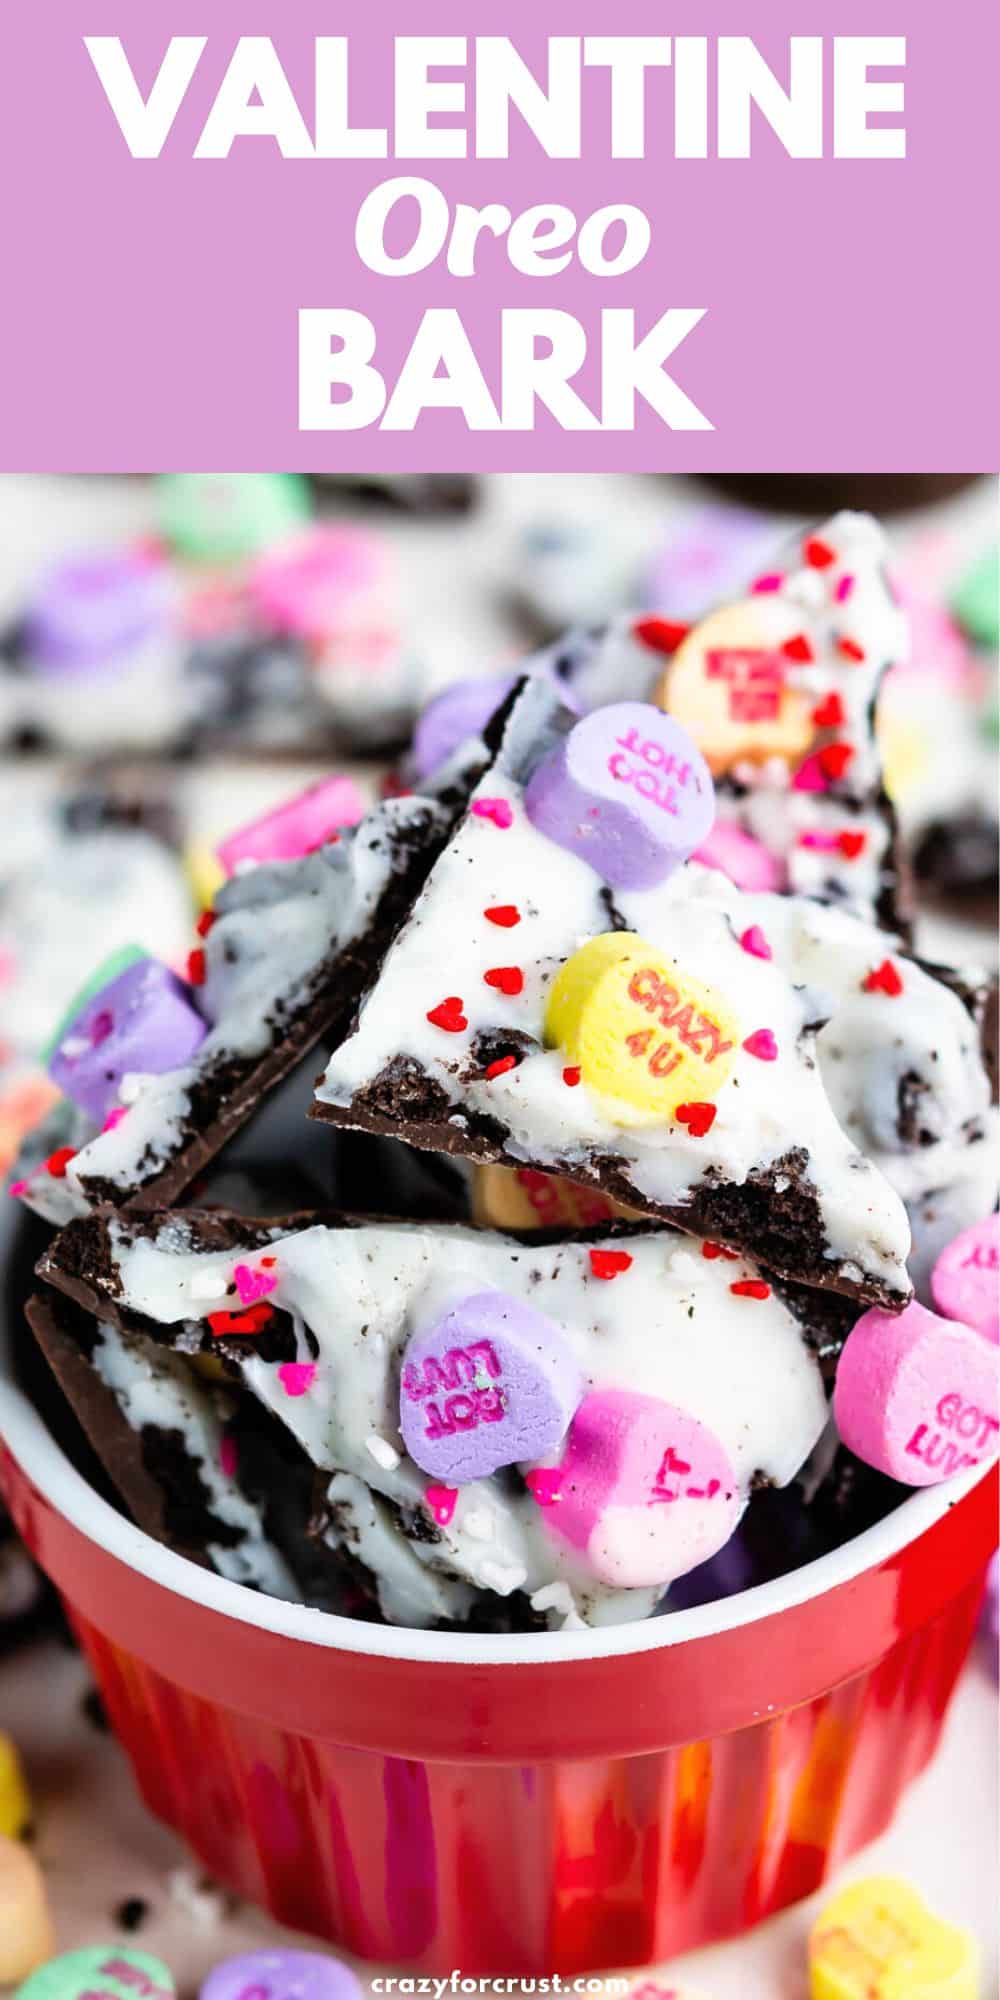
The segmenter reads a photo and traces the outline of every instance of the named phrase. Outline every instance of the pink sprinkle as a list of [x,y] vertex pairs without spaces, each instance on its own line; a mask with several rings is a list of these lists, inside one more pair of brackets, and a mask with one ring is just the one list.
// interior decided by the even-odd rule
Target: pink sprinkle
[[769,594],[780,590],[784,583],[784,577],[782,573],[774,572],[757,577],[752,586],[754,594]]
[[127,1116],[129,1106],[116,1106],[107,1115],[101,1129],[105,1132],[115,1129],[120,1122]]
[[248,1305],[266,1296],[277,1288],[277,1278],[261,1270],[255,1270],[244,1264],[238,1264],[233,1271],[233,1277],[241,1303]]
[[10,1197],[17,1198],[21,1196],[27,1191],[28,1183],[27,1179],[21,1179],[10,1183],[8,1190]]
[[743,932],[739,941],[742,948],[749,954],[765,960],[770,960],[773,955],[772,950],[766,937],[761,928],[756,925],[752,925]]
[[472,803],[471,810],[473,814],[491,821],[499,828],[505,830],[513,824],[513,811],[509,801],[500,797],[478,799]]
[[456,1489],[438,1484],[429,1484],[425,1490],[425,1501],[436,1523],[444,1528],[449,1525],[454,1515],[458,1494]]
[[838,850],[838,841],[836,836],[818,831],[806,831],[799,835],[798,845],[804,848],[826,852],[833,852]]
[[228,1433],[224,1433],[220,1440],[219,1451],[219,1461],[222,1472],[229,1479],[235,1478],[238,1466],[238,1451],[235,1437]]
[[830,781],[823,767],[819,753],[813,753],[807,756],[794,775],[791,786],[794,791],[816,793],[828,791]]
[[317,1373],[317,1364],[313,1363],[285,1362],[278,1369],[278,1377],[287,1395],[291,1397],[299,1397],[307,1393],[312,1385]]
[[845,574],[838,582],[835,592],[836,602],[844,602],[850,597],[855,585],[855,577],[851,574]]
[[537,1504],[542,1507],[547,1507],[556,1503],[559,1497],[563,1474],[560,1468],[540,1468],[528,1473],[525,1477],[525,1482]]
[[745,1051],[760,1060],[768,1062],[776,1060],[778,1056],[778,1046],[774,1033],[768,1027],[754,1032],[744,1040],[742,1045]]

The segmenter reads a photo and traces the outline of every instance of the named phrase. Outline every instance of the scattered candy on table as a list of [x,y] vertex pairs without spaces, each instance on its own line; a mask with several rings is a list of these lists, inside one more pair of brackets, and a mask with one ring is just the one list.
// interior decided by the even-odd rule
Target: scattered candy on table
[[362,2000],[363,1987],[351,1969],[330,1954],[292,1949],[277,1949],[253,1952],[234,1957],[215,1967],[201,1987],[200,2000],[292,2000]]
[[20,1988],[15,2000],[95,2000],[98,1994],[102,2000],[176,2000],[176,1987],[167,1966],[153,1954],[112,1944],[78,1949],[51,1959]]
[[853,1883],[833,1897],[818,1917],[809,1938],[809,1958],[812,2000],[977,2000],[979,1956],[976,1942],[968,1932],[935,1916],[908,1882],[888,1877],[875,1877]]
[[238,563],[299,532],[312,511],[307,484],[298,474],[189,473],[160,475],[156,482],[161,532],[170,546],[183,558],[208,564]]
[[[0,1986],[7,1986],[26,1979],[51,1957],[55,1944],[44,1881],[35,1856],[20,1842],[0,1833]],[[51,2000],[58,2000],[54,1991]]]
[[34,670],[51,676],[89,672],[128,659],[152,638],[170,628],[174,592],[165,566],[142,550],[125,550],[68,556],[45,573],[38,583],[27,615],[25,645]]
[[416,1333],[406,1349],[400,1387],[400,1427],[410,1457],[437,1480],[456,1485],[490,1476],[501,1467],[541,1458],[558,1447],[582,1395],[582,1375],[572,1348],[559,1326],[524,1301],[499,1291],[483,1291],[459,1301],[429,1329]]
[[323,780],[229,835],[217,848],[218,859],[226,874],[231,876],[244,864],[294,859],[327,842],[340,828],[356,825],[365,812],[365,799],[352,779],[335,775]]
[[623,703],[600,709],[578,722],[534,772],[525,789],[525,809],[534,827],[587,862],[611,886],[635,889],[649,888],[665,880],[707,838],[714,816],[714,789],[706,762],[686,733],[671,719],[645,703]]
[[382,562],[382,545],[375,537],[354,526],[315,526],[301,536],[262,555],[248,578],[248,595],[265,623],[277,631],[295,633],[307,641],[322,641],[343,610],[346,600],[376,583]]
[[986,650],[995,652],[1000,642],[1000,551],[994,546],[984,552],[960,580],[952,594],[951,608],[956,619],[975,642]]
[[838,1362],[833,1409],[840,1437],[860,1459],[909,1486],[931,1485],[994,1457],[1000,1437],[997,1350],[974,1328],[942,1318],[914,1301],[896,1316],[871,1308],[854,1325]]
[[931,1288],[936,1305],[947,1317],[965,1322],[994,1343],[1000,1343],[1000,1213],[995,1212],[964,1231],[940,1253],[931,1276]]
[[31,1821],[31,1802],[17,1750],[9,1736],[0,1731],[0,1836],[15,1840],[24,1833]]

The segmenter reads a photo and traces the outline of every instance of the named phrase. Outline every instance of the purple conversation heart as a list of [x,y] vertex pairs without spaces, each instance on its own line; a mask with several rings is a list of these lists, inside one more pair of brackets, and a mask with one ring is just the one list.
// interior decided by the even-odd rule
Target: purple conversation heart
[[89,994],[85,1004],[62,1032],[49,1064],[49,1074],[60,1089],[101,1125],[117,1102],[122,1078],[129,1072],[159,1074],[187,1063],[206,1035],[207,1025],[192,1005],[185,984],[161,961],[143,956],[98,990]]
[[27,647],[36,669],[53,674],[84,672],[127,660],[128,656],[169,624],[173,592],[165,567],[140,549],[115,552],[87,553],[64,559],[44,574],[27,617]]
[[415,725],[410,755],[410,769],[416,782],[421,783],[442,767],[464,742],[481,734],[515,683],[517,675],[490,675],[457,681],[432,700],[423,711]]
[[275,1949],[254,1952],[227,1959],[214,1968],[200,1989],[200,2000],[361,2000],[363,1990],[357,1976],[346,1966],[328,1954],[292,1949]]
[[714,818],[714,787],[708,767],[690,737],[672,718],[648,703],[626,702],[599,709],[576,724],[532,774],[524,794],[527,814],[536,829],[589,863],[608,885],[628,889],[647,889],[665,880],[706,838]]
[[534,1460],[557,1448],[582,1395],[582,1376],[573,1351],[560,1327],[532,1307],[501,1291],[487,1291],[467,1296],[410,1341],[405,1354],[400,1387],[400,1423],[406,1448],[414,1462],[438,1481],[454,1486],[487,1477],[503,1466]]

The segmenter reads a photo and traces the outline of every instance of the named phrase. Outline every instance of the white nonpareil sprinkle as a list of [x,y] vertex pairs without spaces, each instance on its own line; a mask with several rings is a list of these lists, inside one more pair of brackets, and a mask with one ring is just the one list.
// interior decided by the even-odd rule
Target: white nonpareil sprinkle
[[483,1508],[474,1508],[462,1516],[461,1526],[464,1532],[474,1539],[489,1540],[493,1538],[494,1530],[494,1517],[490,1510]]
[[225,1296],[228,1288],[226,1279],[218,1273],[205,1272],[193,1274],[189,1281],[188,1290],[190,1298],[197,1300],[210,1300]]
[[690,1252],[678,1250],[669,1257],[667,1267],[671,1276],[683,1279],[703,1281],[708,1275],[704,1259],[698,1260]]
[[527,1577],[527,1571],[520,1565],[507,1566],[490,1560],[484,1560],[480,1568],[479,1580],[482,1586],[494,1590],[500,1595],[505,1596],[522,1587]]
[[376,1463],[385,1471],[393,1471],[400,1464],[400,1455],[388,1441],[377,1434],[370,1434],[365,1441],[365,1448]]
[[124,1074],[118,1092],[119,1101],[122,1105],[129,1106],[137,1102],[151,1079],[148,1073],[132,1072]]

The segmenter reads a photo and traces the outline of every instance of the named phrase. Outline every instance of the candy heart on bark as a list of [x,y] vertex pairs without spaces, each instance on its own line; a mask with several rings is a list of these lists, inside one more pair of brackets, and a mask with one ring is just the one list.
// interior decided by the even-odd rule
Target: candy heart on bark
[[463,1298],[427,1329],[415,1333],[406,1350],[400,1385],[400,1427],[410,1457],[437,1480],[457,1485],[488,1476],[503,1466],[541,1458],[556,1448],[565,1433],[581,1394],[582,1380],[574,1352],[559,1326],[523,1301],[499,1291],[485,1291]]
[[706,838],[714,817],[714,787],[705,761],[683,728],[651,705],[631,701],[599,709],[575,725],[532,774],[525,791],[525,808],[534,827],[590,864],[602,879],[615,887],[641,889],[663,882]]

